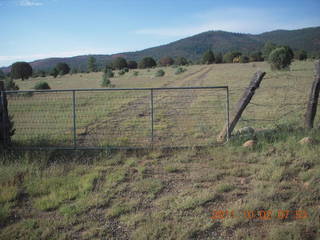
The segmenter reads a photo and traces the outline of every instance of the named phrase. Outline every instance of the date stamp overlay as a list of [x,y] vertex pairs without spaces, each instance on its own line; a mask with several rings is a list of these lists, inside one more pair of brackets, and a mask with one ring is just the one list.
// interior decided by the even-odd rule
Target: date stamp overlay
[[275,219],[282,220],[290,219],[301,220],[308,219],[309,215],[307,211],[305,210],[283,210],[280,209],[276,210],[257,210],[259,211],[241,210],[237,211],[231,210],[213,210],[210,217],[213,221],[226,219],[227,218],[241,218],[249,220],[256,219],[264,221]]

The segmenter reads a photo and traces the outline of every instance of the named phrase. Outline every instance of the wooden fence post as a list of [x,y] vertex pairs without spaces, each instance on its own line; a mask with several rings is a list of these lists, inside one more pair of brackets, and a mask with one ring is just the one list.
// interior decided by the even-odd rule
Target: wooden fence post
[[314,121],[317,110],[318,101],[319,97],[320,85],[320,60],[317,60],[315,63],[315,78],[313,82],[311,90],[307,107],[307,111],[305,117],[305,125],[307,129],[309,129],[313,128]]
[[0,81],[0,94],[1,92],[0,101],[0,137],[1,137],[0,141],[0,145],[3,147],[5,147],[11,144],[10,127],[10,121],[7,108],[7,100],[5,92],[4,82],[2,81]]
[[225,141],[227,136],[230,136],[237,123],[246,107],[250,102],[254,94],[256,89],[259,88],[261,82],[266,73],[264,72],[259,71],[254,74],[249,86],[244,93],[241,99],[239,100],[235,113],[231,119],[229,123],[229,129],[227,123],[224,127],[218,136],[217,139],[218,142],[223,142]]

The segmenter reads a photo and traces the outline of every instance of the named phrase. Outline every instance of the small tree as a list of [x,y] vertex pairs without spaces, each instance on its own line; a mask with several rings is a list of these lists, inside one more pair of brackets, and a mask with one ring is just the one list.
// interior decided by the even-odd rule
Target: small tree
[[112,63],[112,67],[115,69],[121,70],[122,69],[127,67],[127,61],[122,57],[118,57],[114,59]]
[[271,69],[274,70],[279,70],[288,69],[293,57],[290,51],[285,47],[281,47],[274,49],[270,54],[268,60],[271,66]]
[[263,49],[262,50],[262,54],[264,59],[268,59],[269,56],[272,51],[277,48],[277,45],[271,42],[272,41],[267,41],[264,45]]
[[108,77],[106,78],[110,78],[114,77],[114,73],[113,73],[112,69],[107,68],[107,70],[106,68],[104,74]]
[[308,56],[306,51],[302,50],[298,51],[295,53],[295,59],[302,60],[306,60]]
[[50,89],[50,87],[48,83],[44,81],[39,81],[41,82],[37,82],[34,87],[35,90],[43,90]]
[[239,61],[241,63],[248,63],[249,61],[249,57],[247,56],[242,56],[244,55],[240,56]]
[[155,75],[157,77],[161,77],[165,75],[165,71],[164,71],[161,69],[157,71]]
[[101,85],[103,87],[109,87],[111,85],[111,81],[109,79],[106,74],[103,74]]
[[143,69],[146,68],[151,68],[156,66],[156,61],[151,57],[144,57],[139,63],[139,68]]
[[226,53],[223,57],[223,62],[228,63],[232,63],[235,58],[239,58],[242,54],[241,52],[230,52]]
[[21,78],[22,80],[27,79],[31,76],[32,76],[33,70],[30,64],[26,62],[17,62],[13,64],[12,63],[11,70],[11,78],[15,79],[19,79]]
[[55,78],[58,76],[59,72],[57,69],[58,68],[53,68],[50,73],[50,75],[54,77]]
[[14,80],[10,78],[6,78],[4,84],[5,82],[5,89],[8,90],[19,90],[19,86],[13,81]]
[[215,58],[213,52],[210,50],[209,50],[203,54],[202,61],[203,64],[211,64],[215,62]]
[[76,68],[72,68],[71,70],[71,74],[77,74],[78,73],[78,69]]
[[70,69],[69,65],[63,62],[61,62],[57,64],[56,67],[55,67],[58,72],[58,74],[63,75],[68,74],[70,70]]
[[262,54],[262,52],[258,51],[256,52],[251,53],[249,59],[251,62],[255,62],[262,61],[264,60]]
[[138,65],[136,61],[130,60],[132,61],[128,61],[127,66],[129,69],[137,69]]
[[173,64],[174,62],[174,60],[170,57],[164,57],[159,60],[159,64],[162,66],[169,66]]
[[87,67],[89,72],[95,72],[97,71],[97,67],[96,60],[93,56],[91,56],[88,58],[88,62]]
[[0,69],[0,80],[2,80],[6,78],[6,76],[4,72]]
[[220,51],[217,55],[216,53],[215,62],[216,63],[218,64],[223,62],[223,57],[221,52]]
[[175,61],[173,62],[177,65],[187,65],[188,63],[187,59],[183,57],[177,57]]

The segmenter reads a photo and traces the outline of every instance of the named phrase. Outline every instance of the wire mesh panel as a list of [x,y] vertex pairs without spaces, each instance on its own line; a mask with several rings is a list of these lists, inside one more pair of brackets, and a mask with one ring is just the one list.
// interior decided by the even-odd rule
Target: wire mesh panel
[[13,118],[15,133],[12,139],[15,147],[29,147],[40,148],[53,147],[78,149],[79,148],[103,148],[107,147],[122,148],[146,147],[155,146],[193,146],[213,144],[219,131],[227,121],[228,112],[227,87],[186,87],[182,88],[112,89],[49,90],[43,91],[8,91],[8,111]]
[[76,92],[76,107],[77,145],[84,147],[103,147],[107,146],[116,147],[143,147],[150,144],[151,125],[150,122],[150,96],[149,91],[117,90],[111,91],[96,91]]
[[216,142],[216,137],[227,121],[227,107],[226,105],[227,93],[226,89],[216,88],[218,89],[210,88],[197,89],[189,88],[187,89],[166,89],[156,90],[154,93],[154,144],[157,146],[196,146],[211,145]]
[[73,129],[72,100],[71,92],[7,92],[8,106],[8,111],[13,120],[14,124],[15,134],[11,137],[16,146],[25,147],[43,147],[60,146],[67,147],[72,146],[73,142],[72,133]]

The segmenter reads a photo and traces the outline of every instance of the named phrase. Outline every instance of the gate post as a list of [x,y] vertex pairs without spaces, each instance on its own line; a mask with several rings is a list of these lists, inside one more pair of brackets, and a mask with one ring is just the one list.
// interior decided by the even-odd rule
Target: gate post
[[307,129],[309,129],[313,128],[314,120],[317,110],[318,101],[320,88],[320,60],[317,60],[315,63],[315,77],[311,90],[307,107],[307,111],[305,117],[305,125]]
[[4,81],[0,81],[0,90],[1,94],[0,103],[0,129],[1,141],[0,145],[4,147],[5,147],[11,144],[10,123],[10,119],[8,114],[7,105],[7,101],[4,84]]

